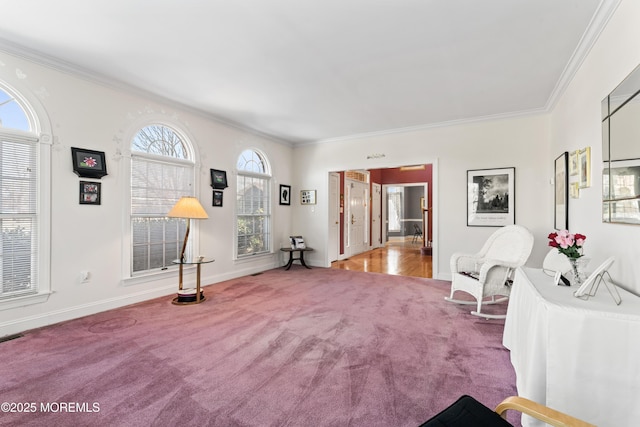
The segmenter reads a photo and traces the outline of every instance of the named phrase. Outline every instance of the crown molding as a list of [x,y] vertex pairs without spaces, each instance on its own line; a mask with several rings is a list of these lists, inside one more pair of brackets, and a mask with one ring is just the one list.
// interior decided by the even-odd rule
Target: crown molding
[[548,99],[545,108],[546,111],[551,111],[568,87],[609,21],[618,7],[622,0],[602,0],[599,5],[594,15],[561,75],[554,89]]
[[136,95],[180,109],[218,123],[227,126],[288,146],[293,146],[294,141],[275,136],[219,116],[140,88],[94,70],[85,68],[20,45],[0,39],[0,50],[8,54],[72,76],[78,78],[113,89]]
[[516,112],[503,113],[492,115],[446,121],[428,124],[389,129],[378,131],[355,134],[313,141],[306,141],[296,144],[296,146],[310,145],[336,142],[397,134],[415,132],[437,128],[456,126],[493,121],[515,118],[519,117],[540,115],[549,112],[544,108],[538,108],[536,109],[524,110]]

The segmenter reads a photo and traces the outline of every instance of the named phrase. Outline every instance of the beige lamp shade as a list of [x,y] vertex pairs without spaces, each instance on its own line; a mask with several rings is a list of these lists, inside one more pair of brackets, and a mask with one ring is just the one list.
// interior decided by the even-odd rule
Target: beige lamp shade
[[167,215],[167,217],[181,218],[198,219],[207,219],[208,216],[204,209],[196,197],[182,197],[173,207]]

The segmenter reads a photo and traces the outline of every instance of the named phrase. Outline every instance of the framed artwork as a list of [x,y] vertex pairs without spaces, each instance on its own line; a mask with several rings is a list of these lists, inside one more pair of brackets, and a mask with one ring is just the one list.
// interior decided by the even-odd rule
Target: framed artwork
[[316,204],[316,190],[302,190],[301,192],[301,196],[300,203],[304,205]]
[[79,204],[101,205],[101,183],[98,182],[80,181]]
[[223,189],[228,187],[227,182],[227,178],[226,171],[218,170],[214,169],[210,169],[211,177],[211,186],[215,189]]
[[281,205],[290,205],[291,191],[291,186],[287,185],[280,185],[280,189],[279,194],[280,194],[279,203]]
[[222,207],[223,205],[223,191],[221,190],[213,190],[213,197],[212,206],[217,207]]
[[579,173],[579,150],[575,150],[569,154],[569,175],[572,176],[577,176]]
[[107,174],[106,160],[104,152],[71,147],[72,160],[74,173],[83,178],[94,178],[99,179]]
[[508,168],[471,170],[467,170],[467,226],[481,226],[498,227],[515,224],[515,167]]
[[570,184],[570,197],[576,199],[578,199],[580,196],[580,192],[579,183],[577,182],[573,182],[571,183]]
[[554,166],[554,228],[557,230],[568,230],[568,169],[569,153],[565,152],[555,159]]
[[580,188],[586,188],[591,186],[591,164],[590,147],[587,147],[581,150],[580,150],[578,155],[579,157],[579,178]]

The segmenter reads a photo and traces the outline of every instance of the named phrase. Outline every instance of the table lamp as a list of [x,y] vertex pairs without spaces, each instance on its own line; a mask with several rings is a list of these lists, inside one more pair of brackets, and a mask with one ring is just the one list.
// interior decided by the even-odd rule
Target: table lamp
[[190,228],[190,219],[206,219],[209,217],[196,197],[184,196],[176,203],[167,215],[167,217],[178,218],[184,218],[188,221],[186,223],[187,225],[185,235],[180,257],[181,262],[185,261],[184,256],[188,239]]

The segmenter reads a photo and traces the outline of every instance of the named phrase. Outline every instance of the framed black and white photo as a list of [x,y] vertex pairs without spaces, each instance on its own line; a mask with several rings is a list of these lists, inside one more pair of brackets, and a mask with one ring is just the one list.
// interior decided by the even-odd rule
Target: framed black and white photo
[[101,183],[98,182],[80,181],[79,203],[82,204],[97,205],[101,205]]
[[218,170],[214,169],[210,169],[211,177],[211,186],[215,189],[224,189],[228,187],[227,182],[227,178],[226,171]]
[[213,190],[213,197],[212,206],[217,207],[222,207],[223,205],[223,191],[221,190]]
[[280,190],[279,194],[280,194],[279,204],[282,205],[290,205],[291,191],[291,186],[287,185],[280,185]]
[[515,224],[515,167],[510,168],[467,170],[467,226],[481,226],[498,227]]
[[104,152],[78,148],[72,146],[71,148],[73,167],[74,173],[83,178],[94,178],[99,179],[107,174],[106,160]]
[[568,178],[569,156],[568,152],[565,152],[555,159],[554,166],[554,228],[557,230],[568,230],[568,195],[569,185]]

